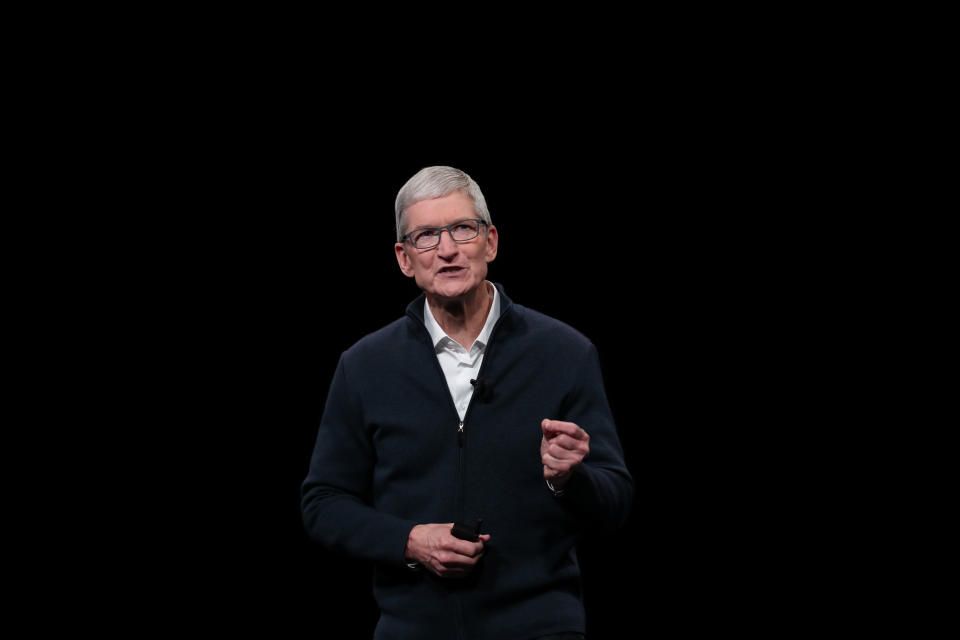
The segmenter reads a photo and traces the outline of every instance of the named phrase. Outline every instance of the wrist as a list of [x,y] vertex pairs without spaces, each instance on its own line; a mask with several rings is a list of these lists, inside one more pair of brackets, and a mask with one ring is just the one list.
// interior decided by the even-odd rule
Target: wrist
[[565,480],[561,481],[558,476],[550,479],[545,479],[548,487],[555,497],[562,497],[565,493],[564,488],[566,484]]
[[571,471],[563,473],[559,473],[551,477],[546,479],[551,488],[558,490],[563,490],[568,483],[572,475]]
[[408,562],[416,560],[415,555],[415,537],[418,529],[422,525],[414,525],[408,534],[408,536],[404,551],[405,560]]

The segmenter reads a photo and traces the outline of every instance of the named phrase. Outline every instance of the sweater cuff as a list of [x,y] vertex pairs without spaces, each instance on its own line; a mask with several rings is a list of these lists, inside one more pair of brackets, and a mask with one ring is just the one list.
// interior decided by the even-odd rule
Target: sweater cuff
[[396,559],[391,563],[395,566],[404,567],[412,569],[411,564],[416,564],[418,568],[419,565],[406,557],[406,547],[410,532],[417,523],[413,521],[402,521],[398,526],[396,530],[396,540],[399,548],[391,554]]

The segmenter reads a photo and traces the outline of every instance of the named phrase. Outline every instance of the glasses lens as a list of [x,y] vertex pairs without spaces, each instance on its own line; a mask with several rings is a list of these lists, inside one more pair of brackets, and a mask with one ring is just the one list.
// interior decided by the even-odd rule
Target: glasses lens
[[464,241],[472,239],[478,235],[479,224],[476,221],[470,220],[458,222],[451,227],[451,234],[456,241]]
[[438,229],[430,228],[415,231],[409,237],[416,248],[428,248],[433,246],[438,243],[439,231]]
[[443,230],[448,229],[451,236],[455,241],[460,242],[471,240],[479,235],[479,222],[472,220],[465,220],[453,224],[448,227],[436,228],[426,228],[417,230],[411,233],[409,237],[414,246],[421,249],[431,248],[439,243],[441,234]]

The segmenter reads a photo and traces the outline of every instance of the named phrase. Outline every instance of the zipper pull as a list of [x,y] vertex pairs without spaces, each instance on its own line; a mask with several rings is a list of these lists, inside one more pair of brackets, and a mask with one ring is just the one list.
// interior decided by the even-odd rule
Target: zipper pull
[[463,445],[463,429],[464,425],[463,421],[460,421],[459,423],[457,436],[458,434],[458,442],[460,447],[464,446]]

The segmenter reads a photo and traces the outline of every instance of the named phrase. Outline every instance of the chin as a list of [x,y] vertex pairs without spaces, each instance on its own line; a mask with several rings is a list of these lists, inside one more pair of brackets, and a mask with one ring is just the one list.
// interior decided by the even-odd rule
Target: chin
[[458,298],[467,294],[477,287],[478,283],[471,281],[458,281],[456,282],[447,282],[435,283],[433,290],[434,294],[446,298]]

